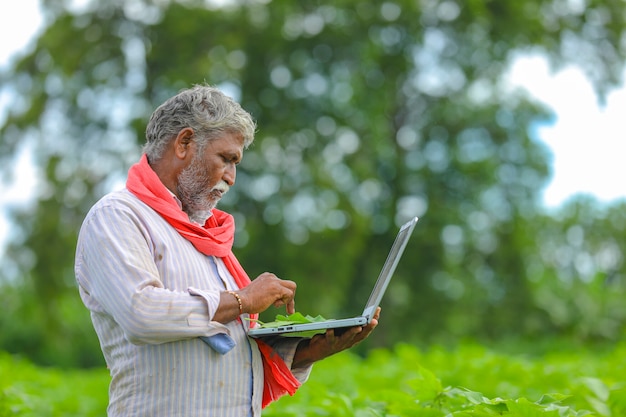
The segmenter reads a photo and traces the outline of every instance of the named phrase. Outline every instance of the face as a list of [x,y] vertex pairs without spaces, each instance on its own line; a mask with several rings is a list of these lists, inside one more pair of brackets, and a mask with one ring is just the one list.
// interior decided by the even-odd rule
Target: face
[[237,164],[241,161],[243,154],[243,139],[238,135],[227,133],[218,138],[209,141],[202,150],[194,154],[188,166],[182,170],[178,177],[177,194],[182,203],[183,209],[189,216],[190,220],[199,224],[203,225],[210,216],[211,212],[221,198],[235,182]]

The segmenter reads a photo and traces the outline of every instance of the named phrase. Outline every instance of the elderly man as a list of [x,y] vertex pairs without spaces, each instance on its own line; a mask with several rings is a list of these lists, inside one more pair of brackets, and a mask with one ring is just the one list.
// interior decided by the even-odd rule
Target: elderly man
[[232,252],[235,226],[232,216],[214,207],[235,182],[237,165],[254,138],[255,124],[251,116],[237,103],[212,86],[195,86],[169,99],[154,112],[147,126],[145,152],[140,161],[129,170],[126,188],[109,194],[96,203],[84,220],[78,239],[75,270],[81,297],[90,312],[111,377],[108,416],[186,416],[258,416],[265,405],[286,393],[292,394],[307,378],[313,363],[357,344],[370,334],[377,322],[336,335],[330,330],[311,339],[275,338],[263,341],[246,336],[252,319],[270,306],[285,306],[288,314],[294,312],[295,283],[265,272],[251,281]]

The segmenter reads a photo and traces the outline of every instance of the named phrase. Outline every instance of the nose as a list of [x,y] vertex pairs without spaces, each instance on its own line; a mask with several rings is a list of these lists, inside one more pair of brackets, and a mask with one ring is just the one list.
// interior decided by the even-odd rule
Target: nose
[[236,177],[236,165],[234,164],[227,164],[227,165],[224,171],[223,179],[228,185],[230,187],[234,185]]

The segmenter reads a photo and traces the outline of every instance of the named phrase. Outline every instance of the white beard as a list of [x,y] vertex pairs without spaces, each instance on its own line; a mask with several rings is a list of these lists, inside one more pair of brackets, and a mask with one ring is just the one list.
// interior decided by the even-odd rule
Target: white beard
[[194,160],[189,166],[182,171],[178,177],[177,191],[182,204],[183,210],[188,214],[190,221],[203,226],[208,218],[212,215],[212,211],[225,193],[229,190],[229,186],[223,179],[211,188],[205,179],[209,177],[207,171],[198,160]]
[[208,210],[202,211],[200,211],[188,214],[191,222],[203,226],[206,222],[212,215],[212,209]]

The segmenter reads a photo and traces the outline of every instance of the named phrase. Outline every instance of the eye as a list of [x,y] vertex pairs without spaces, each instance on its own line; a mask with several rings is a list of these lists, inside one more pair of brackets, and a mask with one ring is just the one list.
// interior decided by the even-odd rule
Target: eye
[[237,156],[225,155],[221,155],[222,159],[225,162],[223,163],[238,165],[241,161],[239,157]]

